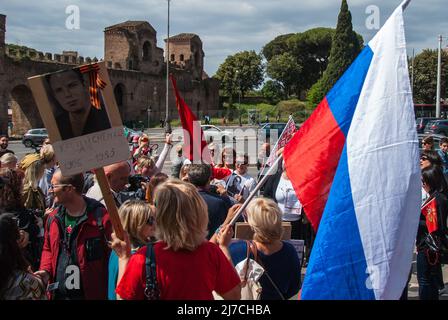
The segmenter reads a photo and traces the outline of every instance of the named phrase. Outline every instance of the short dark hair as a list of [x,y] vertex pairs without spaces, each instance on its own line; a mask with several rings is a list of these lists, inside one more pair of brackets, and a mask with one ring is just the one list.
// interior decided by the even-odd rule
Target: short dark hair
[[80,173],[78,174],[66,176],[61,175],[60,183],[63,184],[68,184],[72,185],[75,189],[77,193],[81,195],[84,187],[84,177],[82,173]]
[[425,143],[434,145],[434,138],[431,136],[427,136],[422,139],[422,143]]
[[5,138],[9,139],[9,136],[6,134],[0,134],[0,139],[5,137]]
[[210,179],[211,175],[211,169],[210,165],[206,164],[191,164],[189,168],[188,174],[188,178],[189,182],[198,187],[202,187],[206,186]]

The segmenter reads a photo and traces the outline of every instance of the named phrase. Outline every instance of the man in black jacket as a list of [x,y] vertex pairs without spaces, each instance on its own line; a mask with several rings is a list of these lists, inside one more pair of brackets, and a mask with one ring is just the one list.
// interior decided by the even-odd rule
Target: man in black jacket
[[188,174],[188,181],[196,186],[200,194],[206,203],[208,208],[209,221],[208,228],[209,232],[207,238],[209,240],[215,231],[224,221],[231,206],[230,198],[223,197],[216,193],[211,191],[210,185],[211,175],[211,169],[210,165],[204,164],[191,164]]

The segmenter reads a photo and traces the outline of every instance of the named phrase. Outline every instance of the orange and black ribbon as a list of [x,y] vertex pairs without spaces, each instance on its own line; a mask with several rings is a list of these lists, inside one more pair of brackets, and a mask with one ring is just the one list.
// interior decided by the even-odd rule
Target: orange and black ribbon
[[90,82],[89,92],[90,94],[90,99],[92,106],[99,110],[101,109],[101,105],[99,95],[99,89],[103,89],[106,87],[106,83],[100,78],[99,74],[100,66],[97,64],[90,65],[80,66],[80,71],[82,74],[87,73],[89,74]]

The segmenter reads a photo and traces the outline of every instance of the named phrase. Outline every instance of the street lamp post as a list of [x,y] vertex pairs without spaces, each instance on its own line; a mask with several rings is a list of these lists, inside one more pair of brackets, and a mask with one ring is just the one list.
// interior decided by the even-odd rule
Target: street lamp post
[[169,48],[170,28],[170,1],[172,0],[167,0],[168,4],[167,19],[167,51],[166,78],[166,110],[165,125],[165,129],[166,133],[171,133],[172,131],[169,118],[169,74],[170,52]]
[[438,56],[438,60],[437,79],[437,87],[436,106],[436,117],[439,118],[440,116],[440,106],[441,86],[441,61],[442,41],[442,35],[439,35],[439,39]]
[[147,121],[148,125],[147,126],[149,131],[150,125],[150,115],[152,110],[150,105],[149,107],[148,105],[147,110]]
[[239,123],[240,127],[242,125],[241,120],[241,79],[239,75],[239,70],[236,70],[236,74],[238,86],[238,109]]

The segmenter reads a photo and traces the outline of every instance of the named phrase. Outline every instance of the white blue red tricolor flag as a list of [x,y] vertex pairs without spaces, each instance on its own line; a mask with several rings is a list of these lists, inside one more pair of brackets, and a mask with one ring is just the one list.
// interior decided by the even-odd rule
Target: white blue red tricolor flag
[[408,70],[403,18],[403,10],[409,1],[405,1],[394,12],[383,27],[361,52],[357,58],[287,145],[284,152],[286,170],[307,216],[317,232],[301,293],[301,299],[398,299],[404,289],[410,270],[420,211],[421,193],[418,140],[415,128],[414,112]]

